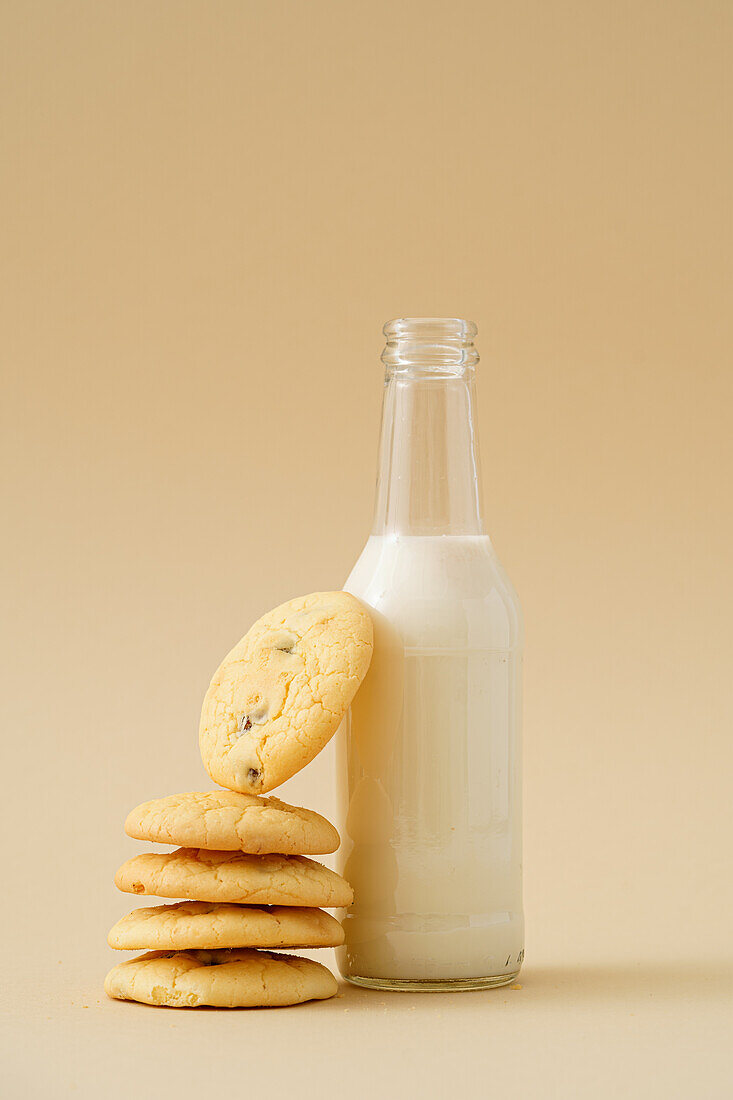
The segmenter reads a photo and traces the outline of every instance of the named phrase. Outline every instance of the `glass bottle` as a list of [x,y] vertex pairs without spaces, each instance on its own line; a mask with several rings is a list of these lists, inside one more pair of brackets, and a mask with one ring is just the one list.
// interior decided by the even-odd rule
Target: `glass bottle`
[[383,328],[388,341],[382,356],[386,371],[373,532],[344,587],[370,606],[375,628],[374,659],[338,736],[339,776],[343,829],[340,868],[353,885],[356,901],[345,917],[346,943],[337,953],[341,972],[351,983],[378,988],[434,990],[493,987],[515,979],[523,958],[523,920],[521,890],[521,674],[523,629],[518,599],[496,556],[482,521],[477,438],[474,424],[475,324],[459,319],[408,318],[391,321]]

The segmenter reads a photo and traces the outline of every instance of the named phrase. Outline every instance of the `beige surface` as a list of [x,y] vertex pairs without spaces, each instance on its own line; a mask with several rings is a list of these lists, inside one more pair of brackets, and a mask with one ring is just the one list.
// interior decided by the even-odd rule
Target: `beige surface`
[[[502,1096],[512,1100],[631,1097],[677,1100],[727,1097],[729,971],[724,976],[717,967],[672,959],[668,963],[614,961],[606,945],[602,962],[576,960],[563,966],[537,960],[535,936],[535,960],[522,979],[522,989],[447,995],[379,994],[344,986],[332,1001],[296,1009],[185,1013],[109,1001],[100,989],[105,970],[118,956],[95,946],[77,962],[67,950],[49,985],[39,966],[22,978],[26,992],[3,1027],[3,1041],[9,1054],[2,1069],[13,1097],[64,1095],[96,1097],[102,1079],[106,1097],[126,1100],[135,1075],[135,1097],[198,1096],[212,1088],[258,1092],[279,1098],[296,1095],[312,1100],[343,1096],[364,1100],[379,1096]],[[330,965],[327,951],[312,955]],[[348,1093],[344,1092],[344,1074],[350,1075]],[[44,1058],[30,1057],[41,1048]]]
[[[4,819],[0,1070],[15,1097],[110,1094],[201,1095],[201,1089],[263,1085],[275,1062],[284,1085],[307,1082],[322,1097],[350,1071],[354,1095],[473,1094],[495,1082],[504,1097],[729,1097],[719,960],[730,957],[729,810],[733,684],[730,672],[733,543],[730,336],[731,4],[708,0],[310,3],[6,0],[0,7],[2,401],[0,405],[3,597],[0,710]],[[115,957],[104,936],[129,903],[111,884],[115,867],[142,847],[123,836],[124,815],[138,801],[207,784],[196,746],[199,711],[212,669],[255,619],[282,599],[342,584],[369,530],[382,382],[380,324],[398,314],[461,314],[479,322],[479,415],[489,531],[522,599],[526,617],[525,796],[527,960],[520,991],[421,999],[354,992],[324,1005],[272,1012],[178,1014],[105,1002],[100,985]],[[276,794],[334,816],[330,748]]]

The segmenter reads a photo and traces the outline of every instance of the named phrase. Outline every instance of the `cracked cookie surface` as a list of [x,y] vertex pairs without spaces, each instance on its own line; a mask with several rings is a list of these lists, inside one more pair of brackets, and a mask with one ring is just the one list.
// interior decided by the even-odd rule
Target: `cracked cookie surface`
[[338,989],[336,979],[325,966],[304,958],[255,950],[242,949],[216,951],[150,952],[115,966],[105,978],[105,991],[110,998],[178,1008],[212,1006],[225,1008],[246,1007],[273,1007],[296,1004],[315,999],[326,999],[335,995]]
[[365,607],[347,592],[316,593],[287,602],[260,618],[225,658],[213,676],[203,704],[199,735],[200,750],[207,772],[215,782],[236,791],[259,794],[273,789],[308,764],[334,735],[368,669],[373,649],[373,626]]
[[115,885],[124,892],[200,901],[258,905],[279,905],[321,907],[341,907],[350,905],[353,900],[353,891],[344,878],[320,864],[303,856],[267,855],[258,856],[235,852],[182,848],[172,853],[148,853],[134,857],[123,864],[115,875]]
[[217,850],[237,850],[253,854],[279,853],[286,854],[324,854],[334,852],[339,844],[339,833],[325,818],[311,810],[292,806],[279,800],[225,790],[203,792],[189,792],[152,800],[140,805],[129,813],[124,830],[133,838],[153,842]]
[[107,941],[111,947],[121,950],[164,950],[297,947],[302,948],[333,947],[343,944],[344,934],[341,924],[332,916],[317,908],[277,906],[260,907],[190,901],[174,905],[152,906],[135,910],[119,920],[110,931]]

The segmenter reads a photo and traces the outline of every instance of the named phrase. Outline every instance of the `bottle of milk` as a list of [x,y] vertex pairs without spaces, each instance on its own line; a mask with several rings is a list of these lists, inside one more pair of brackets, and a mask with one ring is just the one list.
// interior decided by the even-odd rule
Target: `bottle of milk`
[[385,324],[386,347],[382,357],[386,372],[373,531],[344,588],[370,605],[376,630],[372,665],[338,736],[339,772],[343,814],[341,869],[355,889],[355,902],[345,918],[346,943],[338,952],[343,977],[358,985],[388,989],[473,989],[504,985],[516,979],[523,957],[521,858],[521,679],[523,630],[519,602],[485,532],[481,513],[478,450],[474,419],[475,324],[461,319],[407,318]]

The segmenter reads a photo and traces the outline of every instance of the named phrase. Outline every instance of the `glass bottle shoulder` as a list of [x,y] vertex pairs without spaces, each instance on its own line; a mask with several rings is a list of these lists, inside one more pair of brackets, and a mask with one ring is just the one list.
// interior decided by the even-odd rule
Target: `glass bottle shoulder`
[[400,633],[407,649],[486,649],[519,650],[523,642],[523,624],[518,598],[486,535],[446,535],[424,536],[391,534],[370,536],[344,587],[381,613]]

